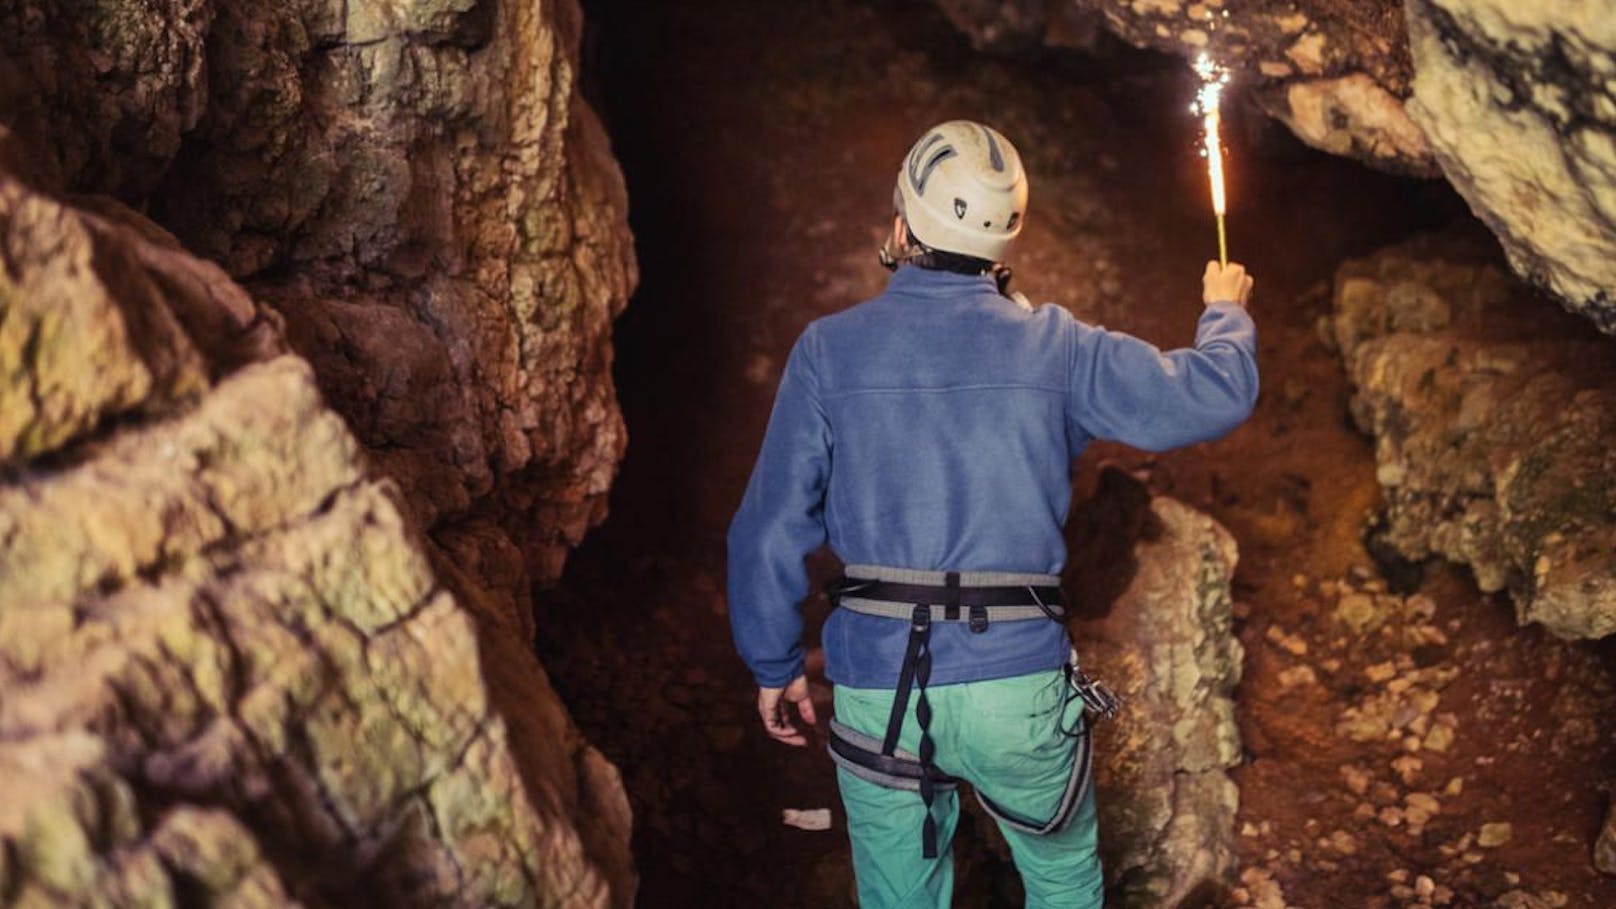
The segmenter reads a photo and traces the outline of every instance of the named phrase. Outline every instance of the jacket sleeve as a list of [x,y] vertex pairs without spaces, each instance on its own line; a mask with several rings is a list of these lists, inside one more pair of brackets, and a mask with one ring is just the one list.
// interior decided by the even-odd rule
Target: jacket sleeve
[[824,496],[831,468],[832,438],[828,422],[819,401],[817,380],[809,353],[809,332],[805,332],[790,354],[778,390],[762,447],[740,506],[730,526],[728,536],[728,606],[734,640],[740,654],[761,687],[783,687],[803,672],[802,621],[800,606],[809,585],[804,558],[825,543]]
[[1209,304],[1200,317],[1194,347],[1162,352],[1153,345],[1126,334],[1077,323],[1068,396],[1068,414],[1077,429],[1089,437],[1121,442],[1141,449],[1159,451],[1218,438],[1244,421],[1252,412],[1259,392],[1255,324],[1244,308],[1227,302]]

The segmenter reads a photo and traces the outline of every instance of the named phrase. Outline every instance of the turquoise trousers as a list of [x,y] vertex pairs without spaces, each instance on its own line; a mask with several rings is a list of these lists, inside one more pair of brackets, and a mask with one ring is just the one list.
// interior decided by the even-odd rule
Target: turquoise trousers
[[[1071,773],[1074,757],[1073,740],[1062,731],[1081,723],[1082,701],[1070,696],[1063,673],[1055,670],[1010,678],[930,687],[927,692],[934,713],[930,732],[936,746],[936,765],[946,773],[970,783],[1002,807],[1022,816],[1042,819],[1053,815]],[[846,810],[861,909],[947,907],[953,894],[953,866],[949,848],[959,815],[958,792],[938,793],[932,809],[938,824],[939,858],[924,859],[920,834],[926,810],[917,792],[880,787],[838,768],[838,782]],[[1055,834],[1037,836],[1000,824],[1025,887],[1027,908],[1100,909],[1104,900],[1092,785],[1068,826]],[[894,694],[892,690],[836,687],[835,708],[839,721],[878,739],[884,736]],[[898,746],[917,753],[919,734],[913,695]]]

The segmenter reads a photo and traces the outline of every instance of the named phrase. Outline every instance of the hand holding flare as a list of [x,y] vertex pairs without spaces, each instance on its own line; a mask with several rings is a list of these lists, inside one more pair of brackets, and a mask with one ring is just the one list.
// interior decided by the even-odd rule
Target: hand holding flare
[[1220,111],[1222,90],[1229,80],[1228,72],[1218,67],[1204,52],[1196,60],[1194,68],[1202,83],[1193,109],[1204,118],[1204,154],[1207,160],[1212,203],[1217,222],[1220,264],[1227,265],[1228,261],[1225,227],[1226,203],[1220,135],[1221,116]]

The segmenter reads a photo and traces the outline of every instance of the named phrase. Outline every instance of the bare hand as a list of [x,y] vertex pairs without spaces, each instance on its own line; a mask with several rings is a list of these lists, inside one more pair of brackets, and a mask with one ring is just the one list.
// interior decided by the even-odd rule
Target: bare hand
[[1217,260],[1208,261],[1203,278],[1203,299],[1205,303],[1222,302],[1233,302],[1243,307],[1247,304],[1254,282],[1242,264],[1232,262],[1223,267]]
[[817,719],[805,676],[799,676],[784,688],[759,688],[757,702],[758,711],[767,732],[771,737],[786,744],[801,747],[807,744],[806,736],[790,721],[785,708],[786,703],[795,704],[800,720],[810,727],[816,725]]

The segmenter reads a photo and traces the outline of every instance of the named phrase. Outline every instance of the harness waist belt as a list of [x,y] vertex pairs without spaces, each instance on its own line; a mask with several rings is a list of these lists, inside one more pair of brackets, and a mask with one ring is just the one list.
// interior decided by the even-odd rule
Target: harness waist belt
[[[950,588],[942,586],[907,584],[874,580],[862,580],[849,576],[837,592],[844,597],[908,604],[944,604],[950,602]],[[1027,606],[1036,610],[1038,601],[1051,606],[1060,604],[1062,596],[1059,586],[968,586],[962,583],[955,591],[953,602],[963,606]]]

